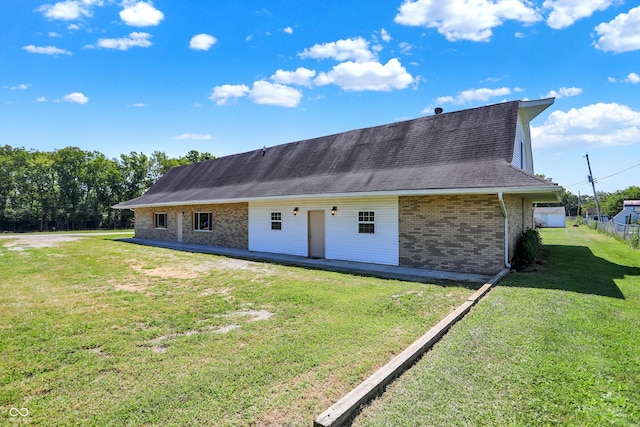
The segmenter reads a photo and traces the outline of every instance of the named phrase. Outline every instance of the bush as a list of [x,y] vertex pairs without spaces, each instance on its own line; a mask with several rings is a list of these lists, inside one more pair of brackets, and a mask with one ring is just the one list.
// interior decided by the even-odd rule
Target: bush
[[629,239],[632,248],[636,249],[640,248],[640,229],[638,228],[634,228],[630,240]]
[[518,242],[515,255],[516,264],[524,266],[528,266],[534,262],[540,253],[542,246],[542,241],[539,232],[534,229],[530,229],[525,231]]

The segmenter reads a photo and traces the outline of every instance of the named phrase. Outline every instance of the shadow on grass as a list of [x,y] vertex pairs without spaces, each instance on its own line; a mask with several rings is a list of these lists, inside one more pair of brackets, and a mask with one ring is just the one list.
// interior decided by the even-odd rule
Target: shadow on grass
[[512,280],[503,281],[504,286],[529,287],[543,289],[554,289],[621,299],[625,299],[623,294],[615,283],[614,279],[621,279],[627,276],[640,276],[640,268],[616,264],[594,255],[588,247],[582,246],[552,245],[544,245],[543,250],[547,259],[547,264],[532,273],[517,273],[511,276]]

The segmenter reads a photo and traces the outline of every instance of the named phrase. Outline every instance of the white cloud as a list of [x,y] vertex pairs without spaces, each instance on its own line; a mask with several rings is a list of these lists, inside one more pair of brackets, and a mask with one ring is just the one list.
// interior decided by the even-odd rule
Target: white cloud
[[62,100],[66,102],[69,102],[81,104],[85,104],[89,102],[89,98],[82,93],[80,92],[74,92],[63,96]]
[[[131,32],[128,37],[105,39],[99,39],[95,46],[108,49],[127,50],[133,47],[148,47],[152,45],[152,41],[148,40],[152,37],[151,34],[143,32]],[[93,45],[86,47],[94,47]]]
[[311,79],[316,75],[316,71],[307,69],[308,68],[300,67],[293,71],[277,70],[275,74],[270,77],[274,82],[284,84],[293,84],[303,86],[311,86]]
[[388,42],[392,40],[392,38],[387,31],[383,27],[380,32],[381,32],[381,37],[383,41]]
[[21,48],[26,51],[31,53],[51,55],[71,55],[71,52],[67,51],[66,49],[62,49],[52,46],[41,47],[39,46],[29,45]]
[[68,25],[67,29],[71,31],[79,30],[80,28],[80,26],[76,24],[72,24]]
[[13,90],[24,90],[28,89],[29,85],[25,84],[19,84],[15,86],[2,86],[6,89]]
[[524,38],[527,36],[523,33],[521,32],[517,32],[514,34],[515,38]]
[[606,9],[614,3],[614,0],[545,0],[543,4],[543,8],[551,10],[546,22],[549,27],[556,29],[563,29],[570,26],[577,20],[591,16],[596,11],[601,11]]
[[494,89],[487,88],[471,89],[460,92],[457,97],[450,96],[440,97],[436,99],[436,104],[440,105],[448,103],[457,104],[459,105],[479,101],[485,102],[494,97],[498,97],[507,95],[511,93],[511,89],[505,87]]
[[544,124],[538,127],[531,127],[532,141],[536,146],[541,147],[580,145],[603,146],[620,146],[640,143],[640,111],[634,111],[628,106],[615,103],[598,103],[579,108],[573,108],[566,112],[562,111],[555,111],[549,115]]
[[206,51],[217,42],[216,38],[208,34],[203,33],[193,36],[190,41],[190,49],[197,50],[202,50]]
[[101,5],[102,1],[97,1],[85,0],[81,1],[77,0],[67,0],[65,1],[58,2],[53,5],[45,4],[40,7],[35,11],[42,12],[44,16],[50,19],[63,20],[74,20],[80,18],[81,16],[88,17],[92,15],[90,7],[93,5]]
[[255,81],[249,95],[256,104],[261,104],[288,107],[297,107],[299,104],[302,97],[302,92],[294,88],[276,83],[272,83],[265,81]]
[[542,19],[538,11],[531,7],[529,0],[450,0],[446,1],[438,0],[406,0],[400,7],[399,11],[394,20],[397,24],[435,28],[450,41],[464,40],[477,41],[488,41],[492,35],[492,28],[500,26],[507,20],[513,20],[528,24],[536,22]]
[[146,104],[142,103],[135,103],[130,105],[131,107],[142,108],[146,106]]
[[186,133],[173,137],[174,140],[188,140],[186,139],[193,140],[211,140],[212,136],[209,134],[199,134]]
[[393,58],[384,65],[379,62],[357,62],[349,61],[336,65],[332,70],[327,73],[321,73],[314,81],[315,84],[320,86],[330,84],[334,84],[345,90],[352,91],[363,91],[367,90],[378,91],[390,91],[396,89],[404,89],[413,83],[414,79],[406,70],[397,59]]
[[640,33],[637,28],[640,28],[640,6],[632,9],[627,13],[621,13],[608,23],[602,23],[594,28],[600,38],[594,44],[596,48],[605,51],[612,51],[617,53],[638,50],[640,49]]
[[153,7],[152,2],[142,2],[144,1],[137,2],[127,1],[123,4],[124,8],[119,14],[122,21],[127,25],[136,27],[157,26],[164,18],[164,14],[159,10]]
[[582,88],[572,87],[569,88],[565,87],[561,87],[558,91],[552,90],[542,98],[552,98],[550,97],[559,98],[568,97],[580,95],[583,91]]
[[410,55],[411,51],[412,50],[414,46],[411,44],[407,42],[400,42],[399,44],[400,52],[406,55]]
[[47,102],[47,101],[46,97],[43,96],[38,98],[37,97],[36,102],[40,103]]
[[289,27],[284,28],[283,31],[288,34],[293,34],[293,28],[289,26]]
[[226,85],[218,86],[214,87],[212,94],[209,97],[210,100],[215,101],[217,105],[226,105],[230,99],[233,99],[246,96],[250,93],[250,89],[247,85],[234,85],[224,84]]
[[299,56],[304,59],[306,58],[323,59],[331,58],[339,61],[354,60],[360,62],[366,62],[375,59],[374,54],[368,49],[369,43],[362,36],[354,39],[347,39],[321,44],[316,44],[310,48],[305,49]]
[[48,36],[53,38],[57,38],[61,37],[61,35],[55,32],[48,32]]
[[628,83],[632,83],[637,84],[635,83],[640,83],[640,75],[639,75],[636,73],[630,73],[624,81]]

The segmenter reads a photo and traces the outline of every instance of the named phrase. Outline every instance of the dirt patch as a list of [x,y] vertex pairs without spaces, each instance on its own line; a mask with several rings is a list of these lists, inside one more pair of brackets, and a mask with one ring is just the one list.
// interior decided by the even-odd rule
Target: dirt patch
[[115,290],[118,291],[122,291],[138,293],[145,294],[143,295],[148,295],[148,293],[146,289],[143,285],[137,284],[131,284],[114,283],[113,285]]
[[134,262],[130,262],[130,268],[135,271],[143,274],[149,276],[166,278],[189,279],[193,279],[199,276],[198,272],[188,268],[187,266],[173,265],[162,265],[149,268]]
[[229,325],[221,327],[213,331],[215,333],[222,334],[227,333],[233,330],[241,328],[241,327],[242,326],[233,324],[234,325]]
[[266,310],[258,310],[260,311],[252,310],[246,311],[239,311],[231,314],[228,316],[250,316],[249,322],[265,320],[269,319],[274,314]]
[[170,264],[147,266],[134,261],[130,261],[130,268],[137,272],[150,276],[166,278],[189,279],[193,279],[216,270],[240,270],[258,272],[265,274],[269,273],[275,270],[273,266],[266,265],[261,263],[231,258],[221,258],[223,259],[196,263],[182,259],[178,259]]
[[8,239],[9,241],[4,243],[4,245],[8,250],[17,251],[34,248],[36,249],[50,247],[55,247],[61,243],[75,241],[80,239],[83,237],[64,235],[41,235],[36,234],[32,235],[22,235],[0,236],[0,239]]
[[[240,329],[241,325],[235,323],[223,326],[206,326],[202,328],[189,330],[183,333],[171,333],[159,336],[149,341],[145,346],[157,353],[162,353],[166,352],[170,342],[181,337],[186,337],[202,333],[207,333],[224,334],[236,329]],[[246,322],[250,322],[261,321],[269,319],[274,314],[266,310],[244,310],[217,316],[215,317],[251,317]],[[207,322],[205,320],[200,322]]]
[[101,347],[96,347],[92,348],[88,348],[87,351],[101,357],[109,357],[110,355],[102,351]]

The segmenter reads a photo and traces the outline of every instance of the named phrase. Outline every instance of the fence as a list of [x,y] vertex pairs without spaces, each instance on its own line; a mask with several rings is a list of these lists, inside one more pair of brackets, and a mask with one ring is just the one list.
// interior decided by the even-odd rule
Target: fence
[[[613,223],[613,221],[598,221],[596,226],[598,230],[602,231],[602,232],[616,236],[621,239],[630,241],[636,248],[640,239],[640,225],[636,224],[625,224]],[[590,226],[595,221],[589,221]]]

